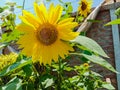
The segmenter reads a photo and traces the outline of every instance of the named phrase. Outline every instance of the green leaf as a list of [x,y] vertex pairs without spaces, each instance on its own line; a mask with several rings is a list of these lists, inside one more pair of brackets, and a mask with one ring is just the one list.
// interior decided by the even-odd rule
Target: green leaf
[[115,19],[117,20],[114,20],[106,24],[105,25],[105,26],[109,25],[120,24],[120,19]]
[[4,10],[1,6],[0,8],[0,12],[1,14]]
[[61,0],[59,0],[59,2],[64,4],[65,3]]
[[53,79],[48,79],[50,78],[47,79],[43,82],[42,83],[45,87],[46,88],[50,87],[50,85],[51,87],[54,82]]
[[89,19],[86,21],[95,23],[102,22],[100,20]]
[[71,13],[73,10],[72,4],[70,2],[66,2],[68,3],[65,3],[67,7],[66,11],[67,13]]
[[80,44],[85,47],[91,51],[92,51],[104,57],[105,57],[109,58],[102,48],[101,48],[99,44],[96,44],[98,43],[93,40],[87,37],[83,36],[79,36],[73,40],[70,41],[72,42]]
[[7,2],[6,5],[13,6],[17,5],[16,4],[16,2]]
[[4,48],[6,45],[7,44],[2,44],[1,46],[0,44],[0,49]]
[[2,40],[1,38],[0,42],[5,43],[9,43],[10,42],[18,39],[20,35],[20,33],[15,30],[8,35],[8,33],[6,33],[2,34]]
[[69,80],[71,83],[75,83],[78,82],[80,77],[77,75],[75,77],[74,75],[71,79],[70,77]]
[[[84,17],[83,16],[79,16],[77,17],[78,21],[78,22],[82,22],[84,19]],[[81,34],[81,33],[80,32],[80,34]]]
[[118,8],[115,12],[115,13],[118,17],[120,14],[120,8]]
[[1,86],[2,90],[22,90],[22,80],[16,77],[13,78],[13,79],[8,82],[5,86]]
[[118,73],[112,66],[112,65],[107,62],[107,61],[102,58],[98,56],[92,55],[80,54],[81,55],[88,59],[92,62],[100,65],[108,69],[109,70],[114,71],[112,72]]
[[95,75],[93,76],[104,77],[98,73],[97,73],[93,71],[91,71],[91,74]]
[[[52,0],[47,0],[45,1],[50,2]],[[40,1],[41,0],[39,0],[39,1]]]
[[63,70],[68,71],[72,71],[74,69],[72,68],[67,66],[63,68],[65,69]]
[[12,72],[25,66],[32,63],[32,60],[30,59],[28,60],[21,60],[20,62],[16,62],[13,64],[7,67],[1,71],[0,72],[0,77],[1,77],[8,74]]
[[32,67],[31,66],[33,65],[28,65],[30,64],[27,65],[23,67],[23,71],[25,72],[26,76],[28,76],[28,77],[32,75]]
[[115,90],[115,88],[110,84],[112,83],[105,83],[101,85],[103,86],[102,87],[107,89],[110,90]]
[[18,6],[15,8],[22,8],[22,6]]

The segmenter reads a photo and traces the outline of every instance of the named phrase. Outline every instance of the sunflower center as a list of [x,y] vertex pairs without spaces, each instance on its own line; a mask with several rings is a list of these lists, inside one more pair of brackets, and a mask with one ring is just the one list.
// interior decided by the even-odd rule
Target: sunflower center
[[85,2],[80,3],[82,4],[81,7],[81,8],[83,11],[87,8],[87,4],[86,6]]
[[54,26],[50,24],[45,24],[47,25],[43,25],[40,29],[41,30],[38,30],[37,36],[40,42],[45,45],[50,45],[54,43],[57,39],[58,35],[58,31],[57,30]]

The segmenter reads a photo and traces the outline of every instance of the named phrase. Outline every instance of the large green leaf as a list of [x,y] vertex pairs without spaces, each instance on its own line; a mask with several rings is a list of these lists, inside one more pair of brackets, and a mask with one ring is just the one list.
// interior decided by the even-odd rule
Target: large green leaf
[[105,26],[110,25],[116,24],[120,24],[120,19],[115,19],[117,20],[114,20],[106,24],[105,25]]
[[13,78],[13,79],[8,82],[5,86],[1,86],[0,89],[3,90],[22,90],[22,80],[16,77]]
[[28,60],[23,60],[16,62],[13,64],[7,67],[0,72],[0,77],[1,77],[8,74],[12,72],[25,66],[32,63],[32,60],[30,59]]
[[88,59],[92,62],[100,65],[108,69],[109,70],[114,71],[112,72],[118,73],[112,66],[112,65],[107,62],[107,61],[102,58],[98,56],[92,55],[80,54],[81,55]]
[[104,57],[105,57],[109,58],[102,48],[101,48],[99,44],[96,44],[98,43],[93,40],[87,37],[83,36],[79,36],[73,40],[71,40],[71,42],[77,43],[85,47],[91,51],[92,51]]
[[103,86],[101,87],[103,87],[109,90],[115,90],[115,89],[112,85],[111,83],[105,83],[101,85]]

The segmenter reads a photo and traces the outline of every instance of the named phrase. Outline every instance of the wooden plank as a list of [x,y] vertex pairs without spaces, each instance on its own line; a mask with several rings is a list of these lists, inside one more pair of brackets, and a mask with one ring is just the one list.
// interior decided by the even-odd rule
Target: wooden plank
[[[114,49],[115,59],[116,69],[119,73],[120,71],[120,41],[119,30],[118,25],[112,25],[112,31],[113,37]],[[117,19],[117,16],[114,14],[115,10],[116,9],[110,9],[111,20],[113,20]],[[118,90],[120,90],[120,74],[117,74],[117,78]]]
[[101,12],[103,10],[107,10],[111,9],[118,8],[120,7],[120,2],[116,2],[116,3],[107,4],[103,4],[101,8]]
[[104,6],[105,5],[106,5],[114,3],[114,0],[105,0]]

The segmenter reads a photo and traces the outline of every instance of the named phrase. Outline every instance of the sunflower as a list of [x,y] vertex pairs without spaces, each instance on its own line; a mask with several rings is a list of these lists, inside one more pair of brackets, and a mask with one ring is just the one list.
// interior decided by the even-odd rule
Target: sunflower
[[10,65],[15,62],[18,56],[19,55],[15,53],[11,53],[8,55],[0,55],[0,70],[1,70],[5,67],[9,65]]
[[60,57],[64,59],[67,54],[68,56],[69,52],[70,51],[74,51],[74,50],[71,45],[70,46],[69,40],[71,40],[78,36],[80,34],[77,32],[73,32],[72,29],[78,25],[77,22],[73,22],[74,18],[68,18],[60,20],[60,16],[61,18],[63,8],[60,5],[54,6],[54,4],[51,4],[48,10],[46,8],[44,5],[45,4],[36,5],[38,4],[34,3],[34,8],[36,15],[37,16],[35,16],[29,12],[25,10],[23,10],[23,16],[20,16],[20,18],[22,21],[22,23],[17,26],[16,29],[21,31],[25,34],[22,36],[21,36],[17,43],[21,46],[18,47],[23,48],[21,52],[26,55],[28,56],[32,56],[33,63],[34,62],[38,62],[45,64],[51,64],[51,60],[58,61],[59,56]]
[[80,6],[78,8],[79,13],[85,17],[89,14],[87,13],[90,13],[92,5],[92,0],[87,1],[89,0],[80,0]]

